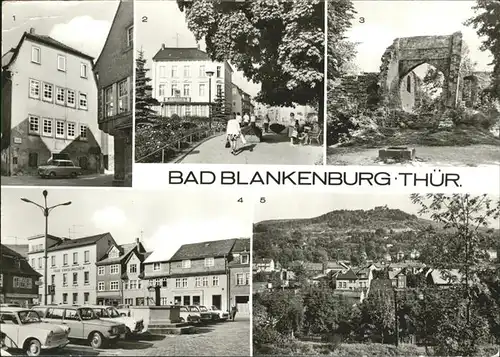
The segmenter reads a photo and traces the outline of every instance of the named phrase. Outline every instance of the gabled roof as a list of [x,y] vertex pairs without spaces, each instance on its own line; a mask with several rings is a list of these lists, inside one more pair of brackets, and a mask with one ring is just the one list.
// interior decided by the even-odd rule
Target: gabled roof
[[99,240],[111,234],[108,231],[107,233],[74,239],[67,239],[63,241],[63,242],[52,247],[48,248],[48,251],[57,251],[61,250],[68,249],[90,245],[96,244]]
[[178,261],[192,259],[199,259],[207,257],[222,257],[228,255],[231,251],[235,243],[235,239],[228,239],[224,240],[220,240],[182,245],[176,253],[171,257],[170,261]]
[[16,47],[11,49],[7,53],[2,56],[2,68],[10,65],[14,61],[17,56],[22,45],[25,39],[57,49],[74,55],[83,58],[87,59],[93,64],[93,58],[89,55],[75,49],[69,46],[46,35],[40,35],[28,32],[24,32],[24,33]]
[[[53,240],[55,240],[61,242],[65,240],[66,238],[57,237],[49,234],[48,233],[47,237]],[[46,236],[43,234],[38,234],[40,235],[36,235],[28,237],[27,240],[31,240],[36,239],[43,238]]]
[[9,272],[10,273],[16,273],[35,277],[37,278],[42,275],[34,270],[23,256],[17,252],[2,244],[0,244],[0,271],[3,273]]
[[342,262],[332,261],[328,261],[330,262],[326,262],[325,267],[327,269],[337,270],[341,270],[348,269],[349,267],[348,265]]
[[116,11],[113,19],[111,27],[108,33],[100,54],[95,63],[95,67],[96,66],[100,60],[105,48],[110,40],[113,41],[113,39],[109,39],[113,29],[113,26],[115,26],[116,20],[121,9],[124,4],[129,3],[133,8],[133,2],[131,1],[126,1],[120,0]]
[[250,250],[250,238],[238,238],[240,239],[236,239],[235,243],[232,249],[232,253],[249,252]]
[[348,269],[345,273],[342,272],[337,275],[337,280],[357,280],[358,278],[356,274],[354,273],[352,269]]
[[120,252],[120,255],[117,257],[108,257],[109,253],[112,249],[108,250],[108,255],[107,255],[102,259],[98,262],[95,264],[99,266],[102,265],[115,264],[120,263],[124,261],[127,261],[131,255],[132,252],[137,251],[138,246],[137,243],[126,243],[128,244],[118,245],[116,246]]
[[29,246],[28,244],[21,244],[7,245],[9,244],[5,245],[5,246],[19,254],[24,258],[27,258],[28,254]]
[[452,269],[444,271],[436,269],[432,269],[427,272],[427,276],[429,276],[432,278],[432,282],[437,285],[447,285],[460,283],[462,278],[462,274],[460,274],[458,269]]
[[207,53],[195,47],[193,48],[166,47],[165,47],[162,47],[155,55],[153,58],[153,61],[207,61],[211,61],[211,60]]

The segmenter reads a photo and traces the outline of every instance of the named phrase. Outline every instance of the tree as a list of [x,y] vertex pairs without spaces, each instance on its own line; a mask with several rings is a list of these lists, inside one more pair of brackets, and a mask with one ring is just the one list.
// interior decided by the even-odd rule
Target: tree
[[228,115],[226,106],[225,97],[222,91],[218,91],[217,95],[214,102],[212,106],[212,119],[215,121],[221,122],[225,122],[227,119],[227,115]]
[[145,68],[146,60],[144,57],[144,52],[140,50],[136,59],[136,69],[135,92],[135,121],[138,125],[152,122],[151,118],[156,116],[156,112],[151,107],[159,104],[159,102],[151,96],[152,88],[149,82],[152,80],[146,75],[149,69]]
[[228,60],[250,80],[261,83],[261,89],[255,100],[273,106],[291,106],[295,103],[299,104],[320,105],[320,117],[322,112],[324,73],[324,15],[325,3],[319,0],[276,1],[261,0],[238,2],[199,0],[178,0],[179,9],[185,12],[188,26],[198,40],[205,39],[207,52],[213,60],[222,62]]
[[375,338],[375,341],[379,340],[383,343],[388,341],[387,340],[394,331],[395,324],[394,305],[394,301],[390,291],[379,290],[378,292],[372,292],[367,299],[364,300],[360,307],[361,312],[363,329]]
[[493,56],[493,63],[492,84],[490,90],[490,92],[495,100],[500,98],[500,33],[499,29],[500,25],[500,2],[493,0],[477,0],[477,5],[473,8],[477,14],[466,22],[466,25],[471,26],[477,31],[478,36],[484,37],[481,49],[484,50],[489,50]]

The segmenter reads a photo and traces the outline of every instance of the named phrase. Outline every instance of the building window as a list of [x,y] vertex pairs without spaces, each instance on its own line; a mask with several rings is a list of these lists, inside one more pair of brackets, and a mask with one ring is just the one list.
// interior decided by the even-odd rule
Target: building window
[[51,275],[51,285],[55,285],[55,275]]
[[66,70],[66,57],[61,55],[58,55],[57,58],[57,70],[65,72]]
[[51,256],[51,265],[53,268],[56,264],[56,258],[55,256]]
[[110,117],[114,115],[114,105],[113,92],[113,88],[114,87],[110,86],[105,89],[105,115],[106,117]]
[[129,283],[128,282],[124,282],[124,286],[123,289],[125,290],[129,289]]
[[39,125],[39,117],[34,116],[30,115],[29,118],[29,134],[37,134],[39,135],[40,128]]
[[162,78],[166,77],[166,70],[165,66],[160,66],[159,69],[159,73],[160,77],[164,77]]
[[213,267],[214,265],[214,258],[212,257],[207,257],[209,258],[205,258],[204,263],[205,267]]
[[102,282],[98,282],[98,291],[104,291],[105,289],[105,283],[101,281]]
[[160,300],[160,305],[164,306],[167,305],[168,305],[168,298],[166,297],[161,297]]
[[200,114],[202,117],[206,117],[207,115],[207,106],[201,106],[200,110]]
[[30,98],[39,99],[40,99],[40,81],[32,79],[31,78],[29,83],[30,89],[29,94]]
[[63,286],[66,287],[67,285],[67,273],[63,273]]
[[160,263],[153,263],[153,271],[160,271]]
[[153,280],[153,286],[161,286],[161,283],[159,278],[157,278]]
[[190,67],[191,66],[188,65],[184,66],[184,77],[190,77]]
[[84,304],[88,304],[89,300],[89,294],[90,293],[86,292],[84,294]]
[[182,286],[183,288],[187,288],[188,286],[188,279],[186,278],[182,278]]
[[71,107],[75,107],[76,99],[76,95],[74,90],[68,89],[67,90],[67,106]]
[[65,104],[65,90],[64,88],[56,87],[56,104],[63,105]]
[[171,86],[171,96],[173,97],[177,96],[178,89],[177,88],[177,84],[173,83]]
[[137,271],[137,264],[131,264],[129,268],[129,272],[132,273],[136,273]]
[[78,263],[78,254],[79,253],[75,252],[73,254],[73,265],[79,264]]
[[110,290],[115,290],[113,291],[119,290],[119,282],[117,281],[114,281],[110,282]]
[[130,109],[128,109],[129,103],[128,86],[128,82],[129,81],[125,80],[118,83],[118,112],[121,113],[126,112]]
[[73,273],[73,285],[77,285],[78,283],[78,273]]
[[118,274],[119,272],[119,265],[115,264],[116,265],[111,265],[110,268],[110,274]]
[[245,273],[245,285],[250,285],[250,273]]
[[164,97],[165,95],[165,84],[160,84],[159,87],[159,94],[158,92],[159,97]]
[[249,264],[249,255],[245,254],[241,255],[241,264]]
[[217,84],[217,96],[222,96],[222,86],[221,84]]
[[86,141],[87,139],[87,126],[84,124],[80,124],[80,140]]
[[39,47],[33,46],[32,47],[31,61],[35,63],[40,64],[41,62],[41,51]]
[[221,66],[217,66],[216,69],[216,74],[217,78],[221,78]]
[[131,280],[130,283],[130,289],[134,290],[137,289],[137,281],[135,280]]
[[[65,133],[64,131],[65,127],[65,123],[64,121],[56,120],[56,138],[65,138]],[[72,254],[76,254],[78,253],[74,253]]]
[[411,78],[409,74],[407,77],[407,92],[411,93]]
[[87,64],[81,63],[80,70],[81,71],[80,76],[83,78],[87,78]]
[[127,30],[127,47],[132,47],[133,45],[133,26],[130,26]]
[[79,108],[82,109],[88,109],[87,104],[87,94],[83,93],[79,93]]
[[[139,290],[143,287],[142,286],[141,280],[138,280],[138,288]],[[166,280],[166,278],[163,279]]]
[[36,268],[35,260],[33,257],[31,261],[31,266],[34,268]]
[[183,91],[184,97],[189,97],[190,93],[190,84],[184,84]]
[[128,305],[133,305],[133,298],[125,298],[125,304]]
[[[162,278],[162,285],[160,286],[165,287],[167,287],[167,282],[168,282],[167,278]],[[139,287],[140,289],[140,286]]]
[[89,263],[90,259],[90,251],[86,250],[88,251],[84,251],[84,263]]
[[183,260],[182,263],[182,268],[184,269],[191,268],[191,260]]
[[205,65],[200,65],[199,70],[199,77],[206,77]]
[[171,77],[175,78],[176,76],[177,78],[177,66],[175,65],[174,64],[171,68]]
[[43,83],[43,97],[42,97],[44,101],[52,102],[53,100],[53,85],[48,83]]
[[85,285],[89,285],[90,282],[89,277],[89,272],[84,272],[84,283]]
[[199,84],[199,96],[204,96],[205,94],[205,84]]
[[203,277],[202,280],[202,285],[203,287],[207,287],[209,286],[208,281],[208,277]]
[[63,293],[63,297],[62,301],[63,299],[63,304],[67,304],[68,295],[67,293]]
[[105,267],[103,266],[99,266],[98,269],[98,275],[102,276],[103,275],[105,274]]
[[245,285],[244,282],[244,275],[243,273],[239,273],[237,274],[236,275],[236,285]]
[[175,281],[175,287],[177,288],[181,288],[182,286],[182,282],[180,278],[177,278]]
[[42,135],[52,137],[53,135],[53,120],[49,118],[43,118]]
[[68,265],[68,254],[64,254],[63,257],[63,265],[66,266]]
[[200,277],[196,277],[195,280],[195,287],[200,287],[201,285],[201,279]]

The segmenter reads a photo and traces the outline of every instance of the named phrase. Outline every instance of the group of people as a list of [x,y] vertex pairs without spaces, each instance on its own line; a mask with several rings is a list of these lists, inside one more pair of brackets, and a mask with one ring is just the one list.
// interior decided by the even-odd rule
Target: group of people
[[240,138],[243,144],[246,145],[246,140],[243,134],[241,129],[247,126],[254,128],[256,127],[256,117],[254,114],[244,113],[243,116],[238,112],[233,114],[230,120],[228,121],[226,129],[226,147],[231,149],[231,153],[236,156],[237,152],[237,140]]
[[288,135],[290,139],[290,143],[293,147],[298,144],[303,144],[308,142],[309,138],[309,133],[306,129],[307,125],[306,121],[302,117],[299,119],[295,119],[295,114],[291,112],[290,117],[290,124],[288,128]]

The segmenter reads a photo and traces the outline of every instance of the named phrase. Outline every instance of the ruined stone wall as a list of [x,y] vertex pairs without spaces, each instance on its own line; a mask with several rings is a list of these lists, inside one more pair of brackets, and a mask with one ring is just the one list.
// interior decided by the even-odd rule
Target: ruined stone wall
[[356,107],[362,109],[375,104],[379,97],[378,84],[378,73],[365,73],[355,76],[348,76],[342,77],[339,81],[329,93],[329,104],[333,104],[335,106],[346,107],[344,106]]

